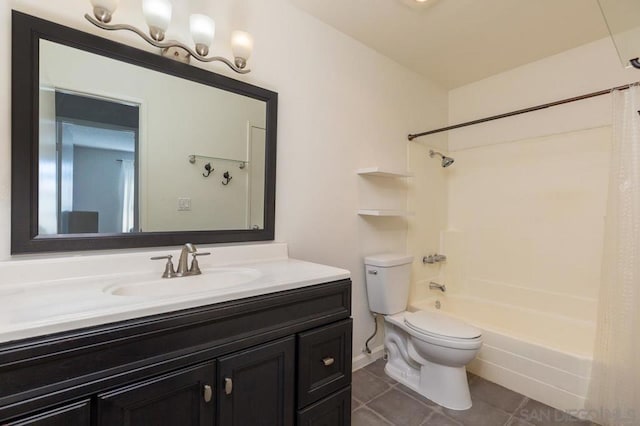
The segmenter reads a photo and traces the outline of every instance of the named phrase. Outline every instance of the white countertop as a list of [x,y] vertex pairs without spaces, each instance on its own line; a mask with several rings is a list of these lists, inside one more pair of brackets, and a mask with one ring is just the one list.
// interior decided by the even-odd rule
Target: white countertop
[[[123,272],[102,274],[100,268],[96,268],[96,274],[86,275],[86,269],[90,269],[90,265],[79,266],[82,261],[90,263],[97,261],[110,262],[121,260],[122,256],[137,257],[142,261],[147,262],[149,253],[130,255],[102,256],[97,259],[84,259],[74,265],[73,259],[55,260],[30,260],[13,262],[4,268],[18,276],[19,269],[30,270],[37,266],[39,273],[31,271],[32,281],[0,284],[0,343],[168,312],[282,291],[343,279],[351,278],[348,270],[288,258],[280,245],[274,243],[269,249],[266,244],[252,251],[252,246],[236,247],[226,251],[224,247],[201,250],[215,252],[200,261],[203,275],[168,279],[159,279],[164,267],[162,263],[153,263],[153,273],[147,263],[143,263],[140,272],[129,266]],[[150,288],[172,286],[205,286],[198,291],[172,295],[164,294],[160,291],[142,295],[120,295],[112,293],[119,288],[146,285]],[[54,279],[36,279],[47,274],[47,265],[53,270],[61,269],[59,263],[85,268],[83,276],[59,277],[54,274]],[[207,286],[219,274],[227,271],[243,273],[244,279],[236,284]],[[208,264],[203,261],[207,258],[211,259]],[[255,257],[246,256],[257,253]],[[250,258],[249,262],[242,260]]]

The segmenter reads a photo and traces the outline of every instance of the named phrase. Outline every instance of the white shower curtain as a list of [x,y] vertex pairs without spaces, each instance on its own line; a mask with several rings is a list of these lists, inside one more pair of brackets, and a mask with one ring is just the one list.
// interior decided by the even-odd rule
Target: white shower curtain
[[624,91],[614,91],[613,143],[606,224],[602,279],[600,292],[596,342],[592,375],[587,406],[592,419],[603,425],[640,425],[640,114],[640,88],[637,84]]
[[121,232],[126,233],[131,232],[135,226],[134,215],[135,177],[135,168],[134,161],[130,160],[122,160],[121,175],[122,212],[121,213],[122,221]]

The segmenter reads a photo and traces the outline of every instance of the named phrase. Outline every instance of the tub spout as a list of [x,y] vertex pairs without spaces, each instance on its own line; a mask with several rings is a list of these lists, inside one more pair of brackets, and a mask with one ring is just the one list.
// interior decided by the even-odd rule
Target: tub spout
[[437,283],[432,281],[432,282],[429,283],[429,288],[432,289],[436,289],[442,291],[443,293],[446,292],[446,285]]

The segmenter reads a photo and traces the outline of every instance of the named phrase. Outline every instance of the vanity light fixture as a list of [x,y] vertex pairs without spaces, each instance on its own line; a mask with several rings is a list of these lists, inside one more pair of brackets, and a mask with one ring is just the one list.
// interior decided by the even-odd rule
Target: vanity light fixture
[[143,11],[149,30],[149,35],[134,26],[123,24],[110,24],[113,14],[118,6],[119,0],[90,0],[93,7],[93,17],[85,13],[85,18],[94,25],[105,30],[127,30],[135,33],[152,45],[163,50],[161,54],[188,64],[192,57],[202,62],[223,62],[234,71],[240,74],[245,74],[251,71],[245,67],[253,49],[253,38],[249,33],[242,31],[233,31],[231,37],[232,50],[234,57],[233,62],[226,58],[217,56],[208,56],[210,46],[214,40],[215,32],[215,22],[208,16],[201,14],[192,14],[189,21],[191,34],[195,45],[194,49],[178,41],[172,40],[164,41],[166,31],[171,21],[172,7],[169,0],[142,0]]

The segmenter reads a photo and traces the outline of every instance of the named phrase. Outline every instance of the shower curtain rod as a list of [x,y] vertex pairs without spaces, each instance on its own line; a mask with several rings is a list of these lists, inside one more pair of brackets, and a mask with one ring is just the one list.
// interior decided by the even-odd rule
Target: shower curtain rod
[[603,90],[565,99],[536,106],[509,112],[453,125],[424,132],[408,135],[408,140],[411,141],[419,137],[425,136],[465,127],[487,122],[509,117],[522,114],[536,111],[560,105],[583,100],[607,94],[615,90],[624,90],[629,88],[631,84],[627,84],[609,89]]

